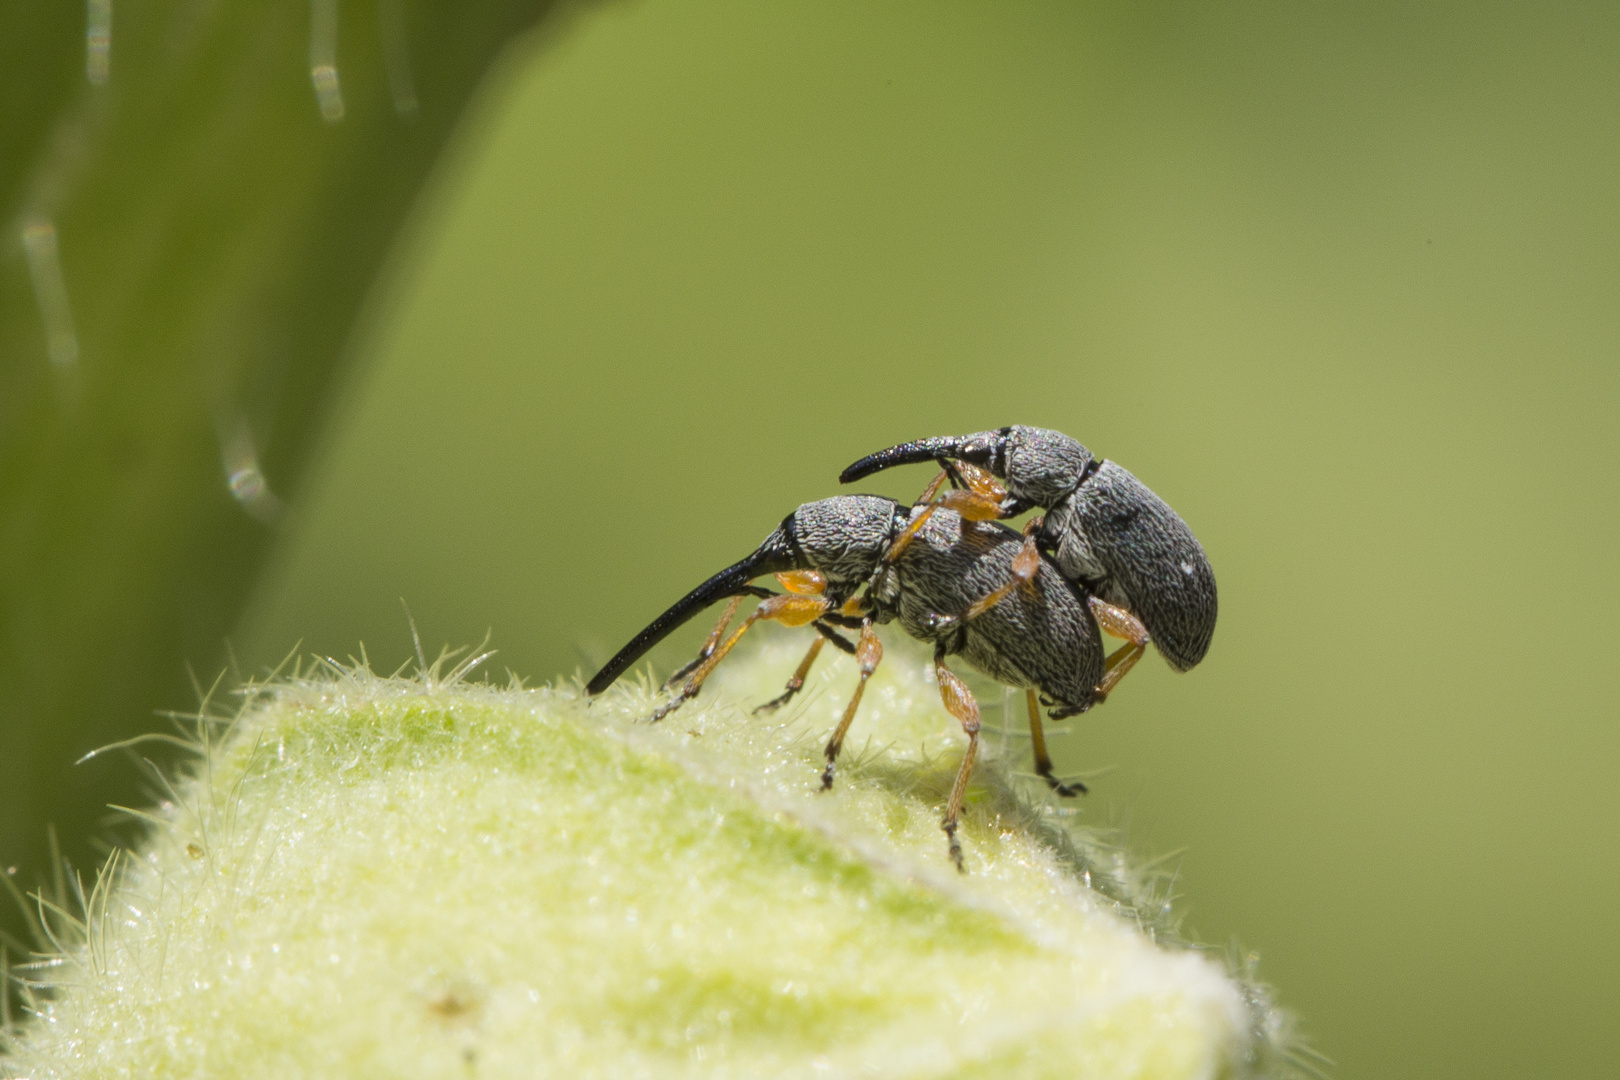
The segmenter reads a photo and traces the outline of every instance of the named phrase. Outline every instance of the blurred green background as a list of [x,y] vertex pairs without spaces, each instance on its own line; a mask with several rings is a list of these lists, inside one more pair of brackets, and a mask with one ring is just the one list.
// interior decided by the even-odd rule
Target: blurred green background
[[[1620,9],[1599,4],[1235,4],[748,3],[642,0],[593,8],[526,40],[485,86],[370,295],[312,450],[265,474],[292,502],[233,580],[234,656],[253,671],[300,647],[392,668],[412,655],[403,597],[430,647],[493,636],[497,662],[537,682],[596,664],[687,588],[747,551],[794,505],[837,492],[836,473],[859,455],[904,439],[1018,423],[1058,427],[1133,470],[1181,512],[1210,551],[1223,608],[1210,658],[1183,677],[1152,658],[1057,745],[1061,767],[1098,774],[1085,818],[1125,822],[1143,852],[1181,851],[1178,889],[1195,936],[1249,947],[1340,1078],[1595,1075],[1613,1067],[1620,802],[1609,776],[1620,750],[1612,702],[1620,392]],[[910,498],[929,476],[916,468],[862,488]],[[224,650],[196,644],[162,662],[215,670]],[[654,654],[667,668],[693,648],[701,627]],[[13,815],[12,851],[43,831],[39,819]],[[151,716],[132,708],[96,731],[151,728]],[[50,770],[97,742],[74,735]]]

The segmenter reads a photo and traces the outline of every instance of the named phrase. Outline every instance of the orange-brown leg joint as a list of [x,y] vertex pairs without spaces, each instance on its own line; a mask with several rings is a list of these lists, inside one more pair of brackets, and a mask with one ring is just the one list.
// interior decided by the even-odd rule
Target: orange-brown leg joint
[[960,843],[956,834],[967,785],[976,759],[980,726],[980,715],[976,700],[959,678],[944,665],[943,656],[936,656],[935,669],[942,699],[948,711],[960,721],[969,738],[969,743],[952,789],[942,827],[948,838],[950,856],[960,872],[965,870]]
[[1103,677],[1094,689],[1094,701],[1101,703],[1140,659],[1150,639],[1145,626],[1132,614],[1124,609],[1092,597],[1088,603],[1101,628],[1112,636],[1124,639],[1128,643],[1107,657]]
[[959,479],[966,484],[969,491],[991,498],[998,502],[1004,500],[1007,495],[1004,485],[989,471],[967,462],[957,461],[952,464]]
[[841,615],[852,617],[862,617],[869,613],[870,605],[866,597],[856,596],[844,602],[839,611]]
[[788,592],[800,595],[819,595],[824,592],[827,582],[825,577],[821,572],[813,570],[798,570],[778,573],[774,576]]
[[855,656],[859,666],[859,681],[850,701],[825,750],[827,764],[822,776],[822,790],[830,789],[833,783],[836,760],[840,752],[842,744],[856,714],[868,680],[881,661],[883,653],[882,645],[872,629],[869,622],[863,625]]
[[949,492],[937,500],[937,504],[955,512],[965,519],[976,521],[996,520],[1002,516],[1001,499],[967,489],[957,489]]
[[831,607],[831,602],[821,597],[786,594],[772,597],[762,602],[750,619],[771,619],[790,627],[802,627],[812,623],[826,613]]
[[1140,645],[1146,645],[1150,640],[1147,630],[1137,617],[1127,610],[1091,596],[1088,600],[1088,605],[1102,629],[1112,636]]

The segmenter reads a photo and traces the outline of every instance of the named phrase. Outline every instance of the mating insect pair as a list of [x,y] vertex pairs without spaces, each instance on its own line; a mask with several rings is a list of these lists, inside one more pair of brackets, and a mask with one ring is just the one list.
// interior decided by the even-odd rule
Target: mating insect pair
[[[693,696],[751,625],[764,620],[814,628],[819,634],[780,697],[760,708],[774,708],[792,699],[827,641],[857,658],[860,680],[825,749],[824,789],[831,787],[839,751],[883,651],[872,626],[896,620],[909,635],[934,646],[934,667],[945,708],[962,723],[969,741],[942,820],[953,862],[963,866],[957,831],[963,799],[978,751],[979,709],[971,692],[945,663],[953,655],[1001,683],[1025,689],[1036,770],[1059,795],[1072,796],[1086,789],[1055,777],[1042,730],[1041,702],[1054,720],[1081,713],[1105,699],[1152,642],[1178,672],[1196,665],[1208,649],[1217,613],[1215,581],[1202,547],[1178,515],[1135,477],[1113,462],[1096,460],[1079,442],[1057,431],[1017,426],[961,437],[938,437],[893,447],[855,462],[839,477],[845,484],[894,465],[934,460],[943,468],[914,507],[876,496],[842,496],[805,504],[792,513],[752,554],[705,581],[636,636],[586,686],[597,695],[667,635],[713,603],[730,601],[698,657],[666,682],[681,689],[651,717],[660,720]],[[760,597],[759,606],[729,636],[725,632],[745,596]],[[1045,510],[1019,533],[998,522],[1036,507]],[[773,573],[787,592],[776,593],[751,583]],[[1126,642],[1105,658],[1100,630]],[[839,629],[859,631],[853,643]]]

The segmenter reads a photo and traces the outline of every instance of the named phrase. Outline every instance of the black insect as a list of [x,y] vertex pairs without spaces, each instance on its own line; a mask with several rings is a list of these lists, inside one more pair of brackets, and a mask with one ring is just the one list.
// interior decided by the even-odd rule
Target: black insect
[[[1093,596],[1039,553],[1034,536],[1024,536],[994,521],[973,519],[974,505],[964,515],[942,500],[914,507],[876,496],[846,496],[805,504],[789,516],[751,555],[713,576],[671,607],[618,652],[588,683],[589,694],[601,693],[660,640],[710,605],[731,599],[697,659],[670,678],[666,686],[685,680],[675,697],[651,716],[658,721],[698,693],[707,677],[753,623],[769,619],[791,626],[812,626],[820,633],[781,696],[761,709],[778,707],[797,692],[826,640],[856,656],[860,680],[825,749],[824,789],[832,785],[837,758],[868,681],[883,653],[872,626],[896,620],[907,633],[934,646],[934,667],[944,704],[970,738],[942,821],[953,860],[963,866],[957,828],[964,792],[978,752],[979,709],[971,693],[945,663],[953,655],[1003,683],[1025,689],[1037,770],[1061,796],[1086,790],[1057,781],[1046,749],[1036,695],[1044,699],[1055,719],[1087,710],[1099,697],[1106,675],[1098,621],[1146,637],[1131,614]],[[763,600],[729,637],[725,632],[745,595]],[[788,592],[774,593],[751,582],[772,573]],[[859,629],[859,640],[852,644],[839,629]],[[943,480],[932,486],[925,500],[932,500]]]
[[1097,459],[1077,440],[1055,431],[1021,425],[964,436],[930,438],[902,444],[862,458],[844,470],[840,482],[848,483],[895,465],[934,460],[946,469],[931,490],[937,490],[946,474],[959,487],[939,499],[940,504],[970,516],[988,519],[1011,517],[1038,506],[1046,511],[1044,519],[1032,519],[1034,541],[1070,582],[1140,621],[1134,634],[1129,623],[1110,624],[1108,612],[1097,610],[1106,630],[1129,643],[1111,657],[1096,699],[1101,700],[1134,665],[1150,639],[1173,669],[1184,672],[1201,661],[1209,647],[1217,616],[1217,593],[1213,572],[1202,547],[1184,521],[1163,500],[1116,462]]

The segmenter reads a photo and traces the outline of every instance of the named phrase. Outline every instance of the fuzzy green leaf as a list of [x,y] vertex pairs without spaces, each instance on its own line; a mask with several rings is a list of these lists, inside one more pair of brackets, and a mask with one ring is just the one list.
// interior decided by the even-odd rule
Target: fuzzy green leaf
[[1252,1075],[1277,1065],[1278,1018],[1259,996],[1201,953],[1158,941],[1166,906],[1148,877],[993,761],[980,771],[963,825],[968,874],[948,862],[938,817],[962,744],[921,665],[900,648],[874,679],[838,786],[819,793],[819,750],[849,672],[828,664],[786,716],[754,717],[737,704],[770,697],[792,643],[729,663],[722,686],[655,727],[642,722],[655,701],[647,686],[618,688],[591,704],[575,686],[500,690],[460,682],[464,670],[407,681],[347,668],[263,687],[224,734],[208,739],[142,848],[108,868],[75,917],[51,916],[66,962],[27,973],[61,987],[32,1003],[48,1019],[17,1031],[11,1070],[30,1077],[234,1075],[547,1076],[1223,1077]]

